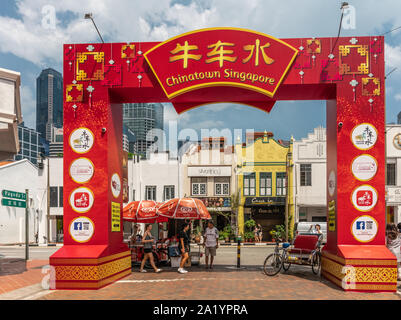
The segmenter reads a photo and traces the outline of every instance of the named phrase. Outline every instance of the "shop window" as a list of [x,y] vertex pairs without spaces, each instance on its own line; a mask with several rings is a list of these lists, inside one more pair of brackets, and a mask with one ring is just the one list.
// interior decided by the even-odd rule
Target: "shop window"
[[395,186],[396,184],[396,164],[394,163],[387,163],[386,180],[386,185]]
[[260,196],[271,196],[272,194],[272,175],[271,173],[261,172],[260,175]]
[[300,167],[300,185],[303,186],[311,186],[312,184],[311,175],[312,167],[311,169],[311,164],[301,164]]
[[214,180],[215,191],[215,195],[218,196],[229,195],[230,193],[230,178],[226,177],[222,178],[220,177],[216,177]]
[[276,173],[276,195],[279,196],[286,196],[286,189],[287,185],[286,180],[286,173],[280,172],[278,173]]
[[63,207],[63,188],[61,185],[59,188],[59,207]]
[[256,177],[255,173],[244,173],[243,180],[243,186],[244,196],[255,196],[256,194],[256,181],[255,177]]
[[145,188],[145,192],[146,200],[151,200],[156,201],[156,186],[146,186]]
[[58,187],[50,187],[50,207],[58,207]]
[[173,186],[164,186],[164,196],[163,194],[164,201],[172,199],[175,197],[175,186],[171,185]]
[[192,178],[191,181],[191,189],[192,195],[206,195],[207,190],[206,187],[207,183],[207,179],[205,178]]

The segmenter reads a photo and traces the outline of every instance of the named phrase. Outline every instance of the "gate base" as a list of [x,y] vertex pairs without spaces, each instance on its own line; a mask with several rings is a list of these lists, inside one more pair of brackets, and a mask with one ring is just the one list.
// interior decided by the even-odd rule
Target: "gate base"
[[322,267],[321,272],[322,276],[331,282],[342,288],[346,291],[369,292],[395,292],[397,289],[397,261],[393,254],[383,245],[366,245],[362,246],[354,245],[339,245],[337,248],[337,255],[324,248],[322,254]]
[[83,245],[79,246],[69,245],[65,245],[50,257],[51,272],[50,279],[50,289],[69,289],[82,290],[99,289],[116,281],[130,274],[131,274],[131,253],[126,247],[119,251],[109,254],[107,246],[101,245]]

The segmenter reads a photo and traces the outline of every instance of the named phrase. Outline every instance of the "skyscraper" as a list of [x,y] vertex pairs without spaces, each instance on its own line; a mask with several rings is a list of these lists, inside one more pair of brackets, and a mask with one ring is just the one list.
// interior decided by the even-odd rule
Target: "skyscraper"
[[135,144],[135,149],[137,153],[146,157],[147,151],[153,151],[157,150],[155,143],[154,145],[155,133],[149,133],[150,130],[155,129],[163,130],[164,106],[159,103],[136,103],[134,104],[123,104],[123,122],[134,134],[136,139]]
[[53,69],[49,68],[44,70],[43,69],[37,80],[37,94],[36,101],[37,99],[36,120],[36,129],[47,141],[51,141],[51,139],[53,128],[59,128],[63,127],[63,86],[61,73]]

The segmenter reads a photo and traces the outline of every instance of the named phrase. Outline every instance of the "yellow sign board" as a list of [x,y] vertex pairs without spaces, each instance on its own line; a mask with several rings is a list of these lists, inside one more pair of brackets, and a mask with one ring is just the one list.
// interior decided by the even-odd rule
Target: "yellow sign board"
[[111,202],[111,231],[114,232],[119,232],[121,229],[121,207],[120,203]]

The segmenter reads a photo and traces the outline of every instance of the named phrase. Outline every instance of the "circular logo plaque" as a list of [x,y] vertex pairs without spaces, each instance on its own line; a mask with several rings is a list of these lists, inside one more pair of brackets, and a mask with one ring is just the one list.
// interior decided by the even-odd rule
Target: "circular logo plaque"
[[373,147],[377,141],[378,134],[376,128],[372,125],[368,123],[363,123],[354,127],[351,134],[351,139],[353,144],[357,149],[362,150],[367,150]]
[[77,217],[71,221],[69,228],[69,232],[73,240],[80,243],[86,242],[90,240],[94,233],[94,224],[91,219],[90,219],[86,217]]
[[375,158],[367,154],[362,154],[354,159],[352,163],[351,168],[352,172],[356,179],[360,180],[361,181],[367,181],[371,179],[376,175],[377,169],[377,162]]
[[75,182],[80,183],[85,183],[89,181],[92,177],[94,173],[94,166],[92,162],[88,159],[86,158],[78,158],[72,162],[69,172],[71,177]]
[[93,205],[94,201],[94,196],[91,190],[85,187],[79,187],[71,192],[69,199],[69,202],[73,210],[79,213],[84,213],[90,210]]
[[377,201],[378,198],[376,189],[369,185],[361,185],[354,190],[352,194],[352,199],[351,199],[354,206],[357,210],[364,212],[369,211],[376,205]]
[[352,234],[357,241],[362,242],[368,242],[372,241],[375,237],[377,233],[378,229],[378,224],[376,220],[372,217],[367,215],[364,215],[359,217],[354,220],[351,226],[351,230]]
[[81,128],[75,129],[71,134],[69,138],[69,143],[73,151],[81,154],[89,152],[92,147],[93,147],[94,141],[94,135],[89,129],[82,127]]
[[115,172],[112,176],[111,181],[111,190],[114,197],[117,198],[119,197],[121,190],[121,180],[118,174],[116,173]]

